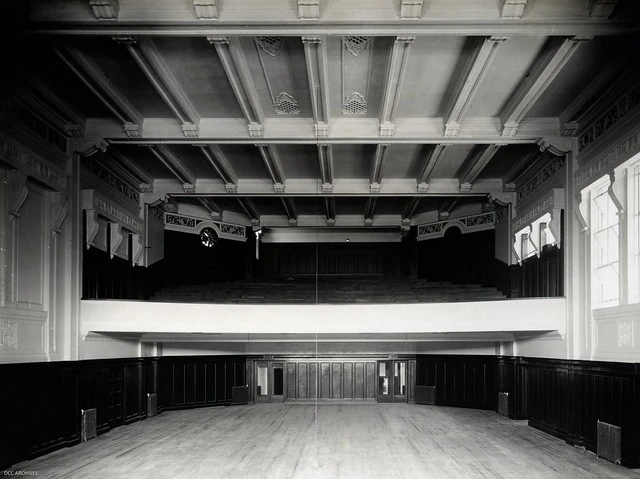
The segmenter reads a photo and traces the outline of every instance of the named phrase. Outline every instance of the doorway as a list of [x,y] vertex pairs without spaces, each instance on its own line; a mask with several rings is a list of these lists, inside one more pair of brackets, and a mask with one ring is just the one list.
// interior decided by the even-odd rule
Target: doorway
[[267,403],[284,402],[284,366],[282,362],[263,361],[256,363],[256,390],[255,392],[256,402]]
[[393,360],[385,360],[383,361],[378,361],[378,373],[377,377],[378,383],[378,402],[407,402],[407,361]]

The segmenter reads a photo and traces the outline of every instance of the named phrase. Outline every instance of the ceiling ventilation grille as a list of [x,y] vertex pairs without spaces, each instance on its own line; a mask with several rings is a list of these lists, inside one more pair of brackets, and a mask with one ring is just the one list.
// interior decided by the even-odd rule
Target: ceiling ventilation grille
[[256,42],[264,52],[273,57],[279,55],[282,50],[283,44],[282,37],[262,36],[256,38]]
[[359,55],[366,50],[371,42],[372,38],[364,36],[347,36],[343,37],[343,41],[346,48],[349,52],[355,56]]
[[297,102],[292,96],[285,92],[283,92],[278,95],[274,104],[275,111],[277,115],[300,115],[300,110],[299,106]]
[[344,98],[342,109],[342,114],[361,115],[366,114],[367,110],[367,104],[365,98],[357,92],[356,92]]

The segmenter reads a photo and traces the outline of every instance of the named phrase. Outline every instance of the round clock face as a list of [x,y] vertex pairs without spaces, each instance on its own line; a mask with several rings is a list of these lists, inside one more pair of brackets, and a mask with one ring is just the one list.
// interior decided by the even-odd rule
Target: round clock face
[[217,236],[215,232],[212,228],[207,227],[202,230],[200,234],[201,243],[207,247],[213,247],[217,240]]

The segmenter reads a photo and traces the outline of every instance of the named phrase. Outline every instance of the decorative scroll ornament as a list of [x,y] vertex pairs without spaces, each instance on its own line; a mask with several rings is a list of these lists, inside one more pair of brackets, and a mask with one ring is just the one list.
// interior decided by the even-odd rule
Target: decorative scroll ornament
[[275,111],[277,115],[300,115],[300,110],[299,105],[297,102],[292,96],[285,92],[281,92],[277,97],[274,105]]
[[368,47],[372,41],[372,37],[360,36],[347,36],[342,38],[345,46],[345,47],[352,55],[357,56],[364,52]]
[[362,115],[366,114],[367,110],[367,103],[365,99],[362,95],[357,92],[356,92],[344,98],[342,109],[342,114]]
[[260,36],[255,39],[257,44],[263,51],[269,55],[274,57],[280,54],[282,50],[283,46],[283,42],[282,37]]

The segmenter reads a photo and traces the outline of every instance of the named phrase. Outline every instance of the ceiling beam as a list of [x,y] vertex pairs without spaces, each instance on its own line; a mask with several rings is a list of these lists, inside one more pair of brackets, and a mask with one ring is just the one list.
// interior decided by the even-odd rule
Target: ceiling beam
[[503,184],[505,188],[511,190],[515,189],[515,185],[519,178],[524,174],[536,163],[538,158],[543,154],[539,149],[536,149],[515,160],[511,167],[503,177]]
[[502,136],[515,136],[521,122],[531,108],[581,45],[589,38],[585,37],[574,37],[561,40],[555,39],[545,53],[539,57],[527,76],[516,89],[501,112],[500,117],[503,127]]
[[417,179],[417,187],[419,193],[426,193],[429,188],[429,182],[433,170],[438,162],[442,157],[448,144],[436,144],[433,149],[431,149],[425,159],[423,168]]
[[213,219],[221,219],[223,214],[223,210],[212,198],[206,197],[198,197],[198,200],[202,206],[206,209]]
[[395,132],[394,115],[400,95],[402,91],[402,84],[406,73],[411,46],[416,37],[400,36],[395,38],[389,60],[386,77],[382,102],[381,112],[379,122],[379,133],[381,137],[392,137]]
[[200,150],[221,179],[225,182],[225,188],[229,193],[233,193],[237,192],[237,184],[238,178],[229,161],[218,145],[211,144],[209,145],[196,145]]
[[501,0],[500,11],[500,19],[521,19],[523,15],[525,8],[527,4],[527,0]]
[[32,101],[36,102],[34,106],[39,105],[52,115],[51,121],[69,136],[84,136],[84,128],[86,120],[85,116],[61,98],[51,89],[33,77],[28,77],[21,80],[27,87],[23,90],[30,95]]
[[25,32],[46,35],[52,35],[133,36],[202,37],[225,36],[318,36],[325,35],[404,36],[489,36],[493,35],[550,36],[594,36],[632,34],[637,31],[637,24],[631,17],[615,21],[599,18],[594,18],[586,22],[584,17],[575,17],[560,16],[553,18],[541,18],[529,20],[525,23],[502,19],[477,22],[461,19],[458,10],[455,16],[444,22],[442,18],[422,19],[418,22],[389,22],[375,20],[355,22],[338,19],[334,21],[302,22],[297,19],[278,22],[236,22],[208,24],[188,24],[182,23],[159,25],[156,19],[145,19],[124,24],[113,22],[74,23],[73,21],[41,22],[30,24]]
[[327,226],[335,226],[336,217],[335,204],[335,198],[331,197],[325,197],[325,205],[327,222]]
[[152,191],[154,181],[153,177],[137,165],[137,163],[133,161],[125,155],[112,148],[108,148],[104,153],[112,162],[122,169],[129,175],[135,178],[139,184],[142,192],[148,192]]
[[371,193],[379,193],[381,186],[381,177],[382,165],[384,160],[385,154],[390,144],[378,144],[376,148],[373,164],[371,169],[370,178],[370,187]]
[[376,204],[378,198],[372,196],[367,199],[365,207],[364,218],[365,226],[373,226],[373,219],[375,211]]
[[602,97],[601,93],[606,89],[613,88],[616,81],[622,78],[621,72],[626,67],[633,64],[633,60],[627,55],[615,55],[605,67],[599,70],[597,75],[593,77],[589,83],[574,99],[559,116],[559,120],[561,131],[563,136],[575,136],[579,127],[580,119],[597,104],[597,100]]
[[227,36],[208,36],[207,40],[214,45],[230,83],[245,117],[248,122],[248,131],[250,137],[262,137],[264,133],[263,125],[264,121],[264,115],[258,94],[241,47],[237,39],[231,39]]
[[458,173],[461,192],[469,192],[473,183],[474,183],[479,175],[496,153],[502,145],[498,144],[492,144],[485,146],[479,146],[471,152],[469,156]]
[[259,150],[265,165],[273,182],[274,191],[277,193],[284,193],[285,187],[285,177],[283,169],[280,162],[278,153],[275,145],[257,144],[256,146]]
[[409,199],[409,200],[403,211],[402,216],[403,224],[407,219],[409,224],[411,219],[415,212],[420,202],[421,198],[419,197],[413,197]]
[[148,147],[151,152],[182,184],[183,189],[185,193],[195,193],[196,178],[176,155],[165,145],[150,145]]
[[439,220],[447,219],[450,215],[451,211],[454,209],[460,198],[458,197],[452,197],[444,200],[438,209],[438,216]]
[[247,198],[243,198],[237,197],[237,200],[240,206],[250,220],[251,224],[254,226],[258,226],[260,223],[260,214],[251,199]]
[[331,193],[333,189],[333,149],[332,145],[326,144],[318,144],[318,152],[319,166],[321,174],[322,185],[321,185],[323,193]]
[[303,36],[302,39],[305,56],[314,123],[314,128],[316,137],[327,137],[329,132],[330,113],[328,61],[326,46],[326,42],[321,36]]
[[114,115],[123,125],[124,131],[128,137],[138,137],[142,136],[143,117],[138,111],[112,83],[102,71],[87,55],[75,48],[68,48],[64,50],[54,48],[55,52],[70,69],[89,89]]
[[295,203],[293,199],[288,197],[280,197],[281,201],[284,208],[289,221],[290,226],[296,225],[298,221],[298,217],[297,212],[295,207]]
[[139,40],[132,37],[114,37],[116,41],[125,45],[128,51],[180,124],[185,137],[197,137],[200,117],[196,110],[171,70],[155,46],[152,40],[143,38]]
[[445,137],[454,137],[458,135],[461,121],[469,107],[497,52],[500,45],[509,37],[501,36],[492,36],[483,39],[481,44],[477,48],[474,55],[466,66],[460,77],[453,96],[453,100],[445,117]]

